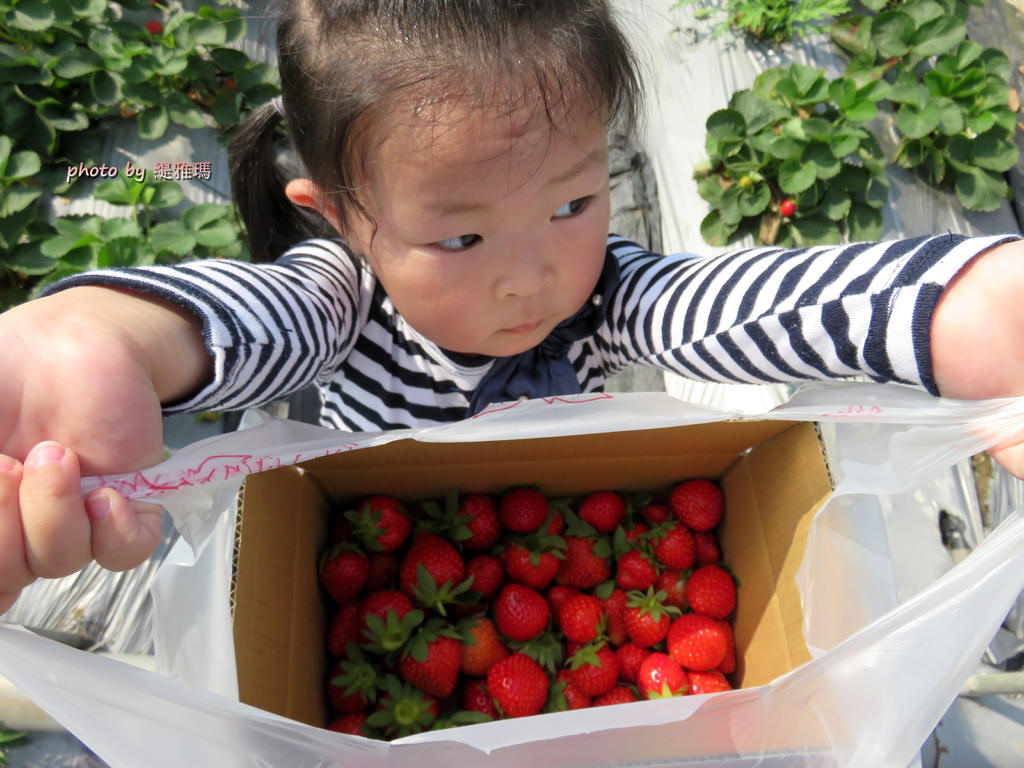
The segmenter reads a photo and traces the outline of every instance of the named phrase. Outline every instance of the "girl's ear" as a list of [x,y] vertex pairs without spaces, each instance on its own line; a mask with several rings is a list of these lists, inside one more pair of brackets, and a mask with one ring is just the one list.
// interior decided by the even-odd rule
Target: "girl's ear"
[[322,216],[340,233],[340,219],[336,205],[321,190],[313,181],[307,178],[300,178],[289,181],[285,187],[285,194],[292,203],[298,206],[312,209],[316,211]]

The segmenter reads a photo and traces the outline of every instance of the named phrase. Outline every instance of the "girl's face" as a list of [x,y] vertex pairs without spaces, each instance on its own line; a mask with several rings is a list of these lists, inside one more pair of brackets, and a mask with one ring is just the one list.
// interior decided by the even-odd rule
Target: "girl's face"
[[558,323],[575,313],[589,298],[602,271],[609,223],[609,174],[607,141],[602,113],[580,107],[552,121],[538,104],[511,111],[489,111],[443,102],[423,118],[395,121],[366,163],[366,186],[359,191],[374,222],[359,218],[343,235],[350,246],[366,257],[401,315],[421,334],[443,348],[458,352],[502,356],[517,354],[539,344]]

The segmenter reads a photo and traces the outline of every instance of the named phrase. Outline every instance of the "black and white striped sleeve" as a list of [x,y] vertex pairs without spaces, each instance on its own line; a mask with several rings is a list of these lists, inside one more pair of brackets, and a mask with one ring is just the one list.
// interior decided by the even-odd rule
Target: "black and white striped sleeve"
[[204,340],[213,360],[214,379],[193,397],[165,408],[166,412],[236,409],[268,402],[299,389],[334,370],[350,350],[366,309],[360,298],[365,275],[360,260],[334,241],[312,240],[296,246],[271,265],[224,260],[197,261],[174,266],[97,270],[70,277],[51,286],[48,293],[80,285],[105,285],[160,296],[190,310],[202,320]]
[[600,336],[613,369],[634,362],[664,368],[689,378],[728,383],[757,383],[866,376],[874,380],[916,384],[937,395],[930,355],[930,320],[943,289],[964,265],[983,250],[1016,237],[1011,235],[969,238],[954,234],[884,242],[787,250],[771,247],[750,249],[712,257],[653,255],[627,241],[612,239],[609,244],[621,261],[623,280],[613,300],[610,321]]

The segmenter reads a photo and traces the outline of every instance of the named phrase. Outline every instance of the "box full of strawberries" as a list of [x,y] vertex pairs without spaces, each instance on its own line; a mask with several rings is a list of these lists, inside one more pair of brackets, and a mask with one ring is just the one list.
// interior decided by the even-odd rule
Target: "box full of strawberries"
[[301,471],[269,471],[248,477],[241,500],[234,602],[235,649],[241,701],[316,726],[384,741],[442,729],[622,704],[641,706],[650,699],[684,698],[759,686],[784,675],[810,658],[801,634],[801,606],[795,576],[812,516],[831,492],[830,478],[814,424],[777,421],[729,422],[532,439],[442,443],[401,440],[306,462]]

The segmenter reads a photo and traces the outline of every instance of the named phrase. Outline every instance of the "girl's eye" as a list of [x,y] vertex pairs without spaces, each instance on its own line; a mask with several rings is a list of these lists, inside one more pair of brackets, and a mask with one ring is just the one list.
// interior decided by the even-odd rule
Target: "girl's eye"
[[480,236],[475,234],[468,234],[446,239],[436,242],[438,246],[446,250],[462,250],[467,249],[481,240]]
[[578,198],[568,202],[562,206],[554,213],[553,218],[567,218],[578,214],[585,208],[590,201],[591,197]]

